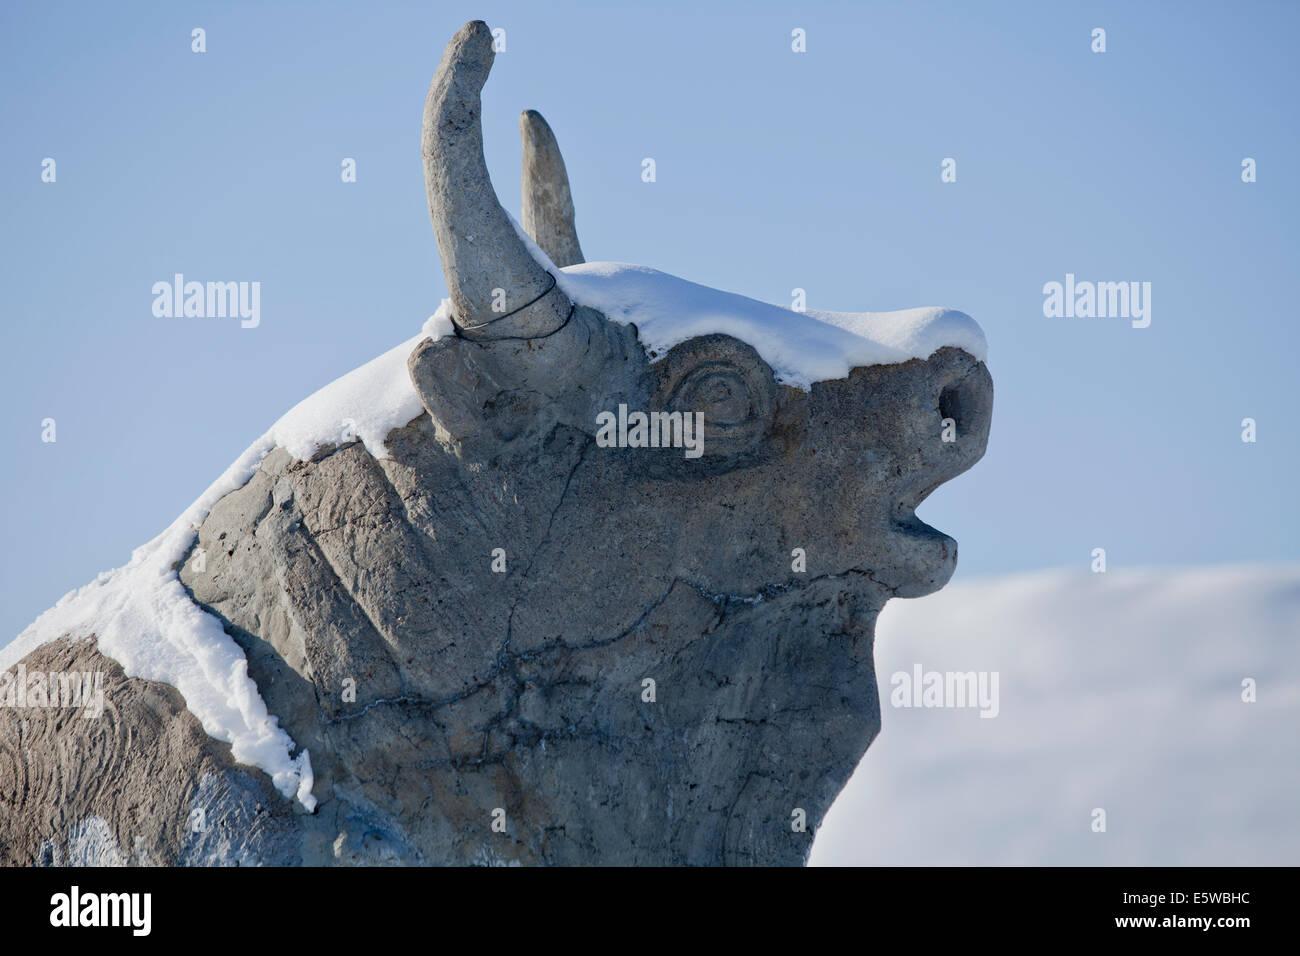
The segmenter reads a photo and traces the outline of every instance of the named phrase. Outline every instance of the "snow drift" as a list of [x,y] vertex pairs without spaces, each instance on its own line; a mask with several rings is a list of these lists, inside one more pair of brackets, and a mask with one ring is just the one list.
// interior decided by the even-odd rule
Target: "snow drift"
[[[1300,863],[1300,655],[1300,564],[1157,570],[1055,571],[955,583],[922,601],[890,601],[877,622],[876,653],[883,729],[823,822],[810,864],[1293,865]],[[927,671],[998,671],[1000,711],[996,719],[982,719],[976,709],[898,708],[890,704],[891,676],[919,665]],[[1106,810],[1106,832],[1092,831],[1094,809]],[[1244,703],[1242,682],[1256,681],[1257,702]]]

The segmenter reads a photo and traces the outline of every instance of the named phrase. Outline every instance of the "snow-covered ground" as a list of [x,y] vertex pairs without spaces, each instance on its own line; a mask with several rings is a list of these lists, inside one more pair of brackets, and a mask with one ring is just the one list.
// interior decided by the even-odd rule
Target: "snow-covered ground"
[[[1058,571],[958,582],[925,599],[889,602],[878,623],[876,655],[883,730],[829,813],[812,851],[812,864],[1118,864],[1161,865],[1300,864],[1300,564],[1163,570]],[[998,716],[983,719],[978,710],[891,706],[890,695],[909,691],[895,673],[913,674],[918,663],[923,671],[998,672]],[[1245,679],[1255,680],[1257,702],[1242,702]],[[1106,832],[1093,832],[1094,809],[1104,809]]]

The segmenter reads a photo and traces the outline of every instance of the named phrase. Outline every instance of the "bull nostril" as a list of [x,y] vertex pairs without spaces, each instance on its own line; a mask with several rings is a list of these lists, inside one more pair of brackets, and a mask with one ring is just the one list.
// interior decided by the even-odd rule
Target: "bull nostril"
[[959,433],[964,430],[965,418],[961,389],[957,386],[949,386],[940,393],[938,407],[941,419],[952,419]]

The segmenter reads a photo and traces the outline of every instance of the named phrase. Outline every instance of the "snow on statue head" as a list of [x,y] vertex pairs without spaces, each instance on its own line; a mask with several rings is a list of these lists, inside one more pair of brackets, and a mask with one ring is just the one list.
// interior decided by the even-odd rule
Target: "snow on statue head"
[[[937,309],[869,315],[799,313],[695,285],[641,267],[583,264],[565,170],[552,133],[538,113],[524,113],[524,236],[500,206],[484,165],[479,97],[494,56],[489,28],[473,21],[450,41],[426,99],[423,138],[426,190],[451,301],[407,360],[419,400],[385,436],[383,456],[350,437],[305,455],[277,447],[246,482],[213,505],[179,574],[191,596],[240,646],[268,711],[311,760],[314,815],[239,777],[248,771],[203,751],[204,774],[175,812],[203,810],[212,834],[229,820],[234,838],[183,836],[184,861],[338,862],[801,863],[818,824],[880,727],[872,648],[875,618],[888,598],[924,596],[953,574],[957,544],[915,518],[914,509],[935,488],[984,454],[993,397],[979,330],[966,315]],[[93,813],[128,847],[142,806],[157,800],[148,781],[116,788],[131,797],[130,810],[86,802],[68,826]],[[147,741],[154,725],[120,703],[116,712]],[[172,776],[198,775],[184,750]]]

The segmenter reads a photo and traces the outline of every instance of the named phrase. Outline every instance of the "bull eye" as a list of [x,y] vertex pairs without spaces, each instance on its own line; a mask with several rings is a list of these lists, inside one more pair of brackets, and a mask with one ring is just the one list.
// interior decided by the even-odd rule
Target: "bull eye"
[[704,423],[704,456],[715,461],[743,456],[760,448],[774,414],[776,391],[773,373],[751,347],[727,336],[713,335],[690,340],[674,348],[661,364],[659,394],[666,396],[663,405],[665,411],[702,414]]
[[742,425],[754,416],[753,404],[743,374],[736,368],[717,363],[696,368],[680,384],[669,404],[675,410],[703,412],[707,423],[717,428],[731,428]]

